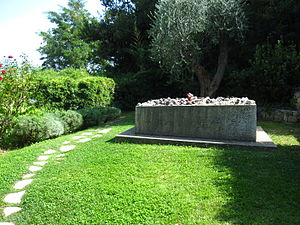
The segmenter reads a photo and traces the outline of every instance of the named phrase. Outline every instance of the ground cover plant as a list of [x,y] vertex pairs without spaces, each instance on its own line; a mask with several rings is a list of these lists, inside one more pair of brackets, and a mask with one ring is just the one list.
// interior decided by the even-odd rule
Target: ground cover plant
[[[22,211],[7,218],[0,217],[0,221],[8,221],[17,224],[172,224],[300,224],[300,196],[299,192],[300,184],[300,169],[299,128],[295,125],[267,122],[260,123],[279,146],[278,150],[273,152],[234,148],[203,148],[165,145],[143,145],[113,142],[115,135],[132,127],[134,123],[134,113],[125,114],[116,121],[108,124],[112,130],[103,136],[86,143],[79,143],[74,151],[69,152],[64,160],[50,162],[37,174],[33,183],[29,186],[21,204]],[[77,135],[95,130],[91,128],[84,131],[35,144],[17,151],[13,151],[0,156],[0,199],[12,189],[12,185],[25,173],[30,163],[35,160],[38,155],[49,148],[56,149],[65,141]],[[1,200],[0,208],[6,206]]]

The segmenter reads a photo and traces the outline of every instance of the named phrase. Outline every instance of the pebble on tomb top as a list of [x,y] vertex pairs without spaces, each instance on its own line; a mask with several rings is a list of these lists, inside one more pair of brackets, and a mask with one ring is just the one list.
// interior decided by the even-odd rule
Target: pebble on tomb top
[[137,107],[150,106],[191,106],[210,105],[254,105],[256,104],[254,100],[251,100],[246,97],[239,98],[237,97],[222,97],[214,98],[206,97],[202,97],[192,96],[194,97],[184,98],[173,98],[173,99],[169,97],[167,98],[163,98],[152,100],[143,103],[139,103],[138,102]]

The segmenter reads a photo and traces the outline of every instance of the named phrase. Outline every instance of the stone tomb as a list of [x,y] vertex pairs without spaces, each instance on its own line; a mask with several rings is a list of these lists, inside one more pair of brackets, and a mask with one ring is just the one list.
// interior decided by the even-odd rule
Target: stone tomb
[[[158,100],[137,105],[135,113],[135,128],[116,136],[116,141],[125,141],[143,143],[154,143],[157,139],[157,143],[178,144],[192,144],[192,142],[203,144],[217,143],[218,144],[240,145],[244,146],[251,143],[252,146],[263,146],[254,144],[257,142],[256,105],[254,101],[238,101],[230,99],[224,102],[224,98],[210,101],[204,99],[195,98],[190,102],[186,102],[182,103],[183,100],[177,100],[182,104],[169,104],[164,100],[160,104]],[[262,135],[268,139],[265,141],[266,147],[277,147],[267,135]],[[264,132],[259,127],[259,133]],[[265,140],[260,140],[262,144]]]
[[222,105],[197,105],[195,106],[142,106],[136,107],[135,121],[136,129],[136,134],[140,134],[166,136],[172,136],[198,138],[226,140],[249,141],[256,141],[256,105],[238,105],[234,106]]

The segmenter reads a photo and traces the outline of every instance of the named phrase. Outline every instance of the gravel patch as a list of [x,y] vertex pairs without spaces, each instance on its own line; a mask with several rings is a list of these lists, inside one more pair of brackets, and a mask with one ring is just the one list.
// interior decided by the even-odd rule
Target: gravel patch
[[184,98],[174,98],[176,99],[168,98],[164,98],[152,100],[142,103],[138,103],[137,105],[138,107],[149,106],[191,106],[210,105],[254,105],[256,104],[254,100],[251,100],[246,97],[240,98],[235,97],[227,98],[222,97],[214,98],[206,97],[202,97],[192,96],[194,97]]

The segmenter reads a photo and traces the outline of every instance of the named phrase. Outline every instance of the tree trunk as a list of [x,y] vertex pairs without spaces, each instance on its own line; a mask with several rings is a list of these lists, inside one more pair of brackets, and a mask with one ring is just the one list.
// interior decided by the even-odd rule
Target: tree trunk
[[200,95],[201,97],[205,97],[208,96],[211,81],[210,80],[210,76],[203,66],[198,65],[194,65],[193,67],[196,75],[197,76],[200,88]]
[[220,32],[220,51],[218,59],[218,65],[217,70],[212,80],[211,77],[204,67],[199,64],[194,58],[192,61],[192,66],[195,73],[198,79],[199,84],[200,88],[200,96],[203,97],[214,97],[218,89],[224,75],[225,71],[228,61],[228,54],[229,50],[228,45],[228,36],[226,32]]
[[213,97],[216,93],[223,78],[228,61],[228,54],[229,50],[228,43],[228,36],[226,32],[220,32],[220,51],[218,59],[218,67],[213,79],[210,84],[208,95],[209,96]]

